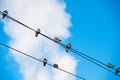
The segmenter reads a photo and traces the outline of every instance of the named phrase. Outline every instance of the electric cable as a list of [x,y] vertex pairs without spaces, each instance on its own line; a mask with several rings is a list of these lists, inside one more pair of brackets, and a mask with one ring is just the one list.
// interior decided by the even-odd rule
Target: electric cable
[[[40,62],[43,62],[43,60],[41,60],[30,55],[28,55],[28,54],[14,48],[0,42],[0,46],[1,45],[15,51],[20,53],[31,58]],[[83,80],[87,80],[79,76],[65,70],[60,68],[54,68],[60,70],[71,75],[81,79]],[[52,67],[53,67],[53,65],[49,63],[45,63],[48,65]]]
[[[80,56],[82,55],[86,57],[99,63],[105,66],[106,66],[106,64],[100,61],[89,56],[83,53],[72,48],[70,50],[76,54]],[[111,69],[116,70],[115,68],[111,68]]]
[[[99,64],[88,58],[82,55],[75,52],[71,49],[71,51],[82,57],[91,62],[97,65],[97,66],[101,66],[99,67],[103,68],[112,73],[114,73],[114,72],[103,66]],[[119,75],[118,74],[118,76],[119,76]]]
[[[102,65],[98,65],[100,66],[103,65],[106,66],[106,64],[100,61],[89,56],[83,53],[72,48],[70,48],[70,51],[78,55],[79,56],[80,56],[86,59],[87,57],[87,61],[89,58],[89,61],[97,65],[96,62]],[[17,20],[13,18],[8,15],[6,15],[6,17],[22,25],[27,28],[32,30],[32,31],[36,32],[37,31],[28,26]],[[56,42],[51,38],[47,36],[40,32],[39,34],[54,42],[60,45],[65,48],[67,46],[62,43],[58,43]],[[103,68],[111,72],[111,70],[107,69],[107,68],[102,66],[102,68]],[[111,69],[116,70],[115,68],[111,68]],[[0,13],[1,15],[3,14],[1,13]],[[93,61],[94,59],[94,63]],[[118,76],[120,76],[119,74]],[[0,10],[0,12],[1,12],[1,11]],[[113,72],[112,71],[112,73],[113,73]]]

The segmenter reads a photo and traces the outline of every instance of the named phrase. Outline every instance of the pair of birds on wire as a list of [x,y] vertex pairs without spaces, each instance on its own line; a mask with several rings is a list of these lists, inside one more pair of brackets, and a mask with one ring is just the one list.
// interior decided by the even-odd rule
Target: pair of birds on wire
[[[47,66],[46,65],[48,61],[45,57],[43,60],[43,66]],[[53,64],[53,66],[54,68],[58,68],[58,64]]]
[[[114,68],[114,65],[110,63],[109,62],[106,66],[109,68]],[[115,72],[116,76],[120,71],[120,68],[117,68]]]

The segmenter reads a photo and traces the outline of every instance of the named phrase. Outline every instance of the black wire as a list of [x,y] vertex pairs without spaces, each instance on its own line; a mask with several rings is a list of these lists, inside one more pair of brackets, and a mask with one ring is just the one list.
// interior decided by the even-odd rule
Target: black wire
[[[0,42],[0,45],[4,46],[11,49],[12,50],[13,50],[22,54],[31,58],[40,62],[43,62],[43,60],[41,60],[30,55],[28,55],[28,54],[18,50],[14,48],[4,44]],[[85,79],[79,76],[69,72],[60,68],[54,68],[60,70],[71,75],[81,79],[85,80]],[[49,63],[45,63],[48,65],[52,67],[53,67],[53,65]]]
[[80,54],[87,57],[95,61],[100,63],[101,64],[106,66],[106,64],[93,58],[83,53],[72,48],[71,47],[72,52],[73,50],[75,54],[76,52],[78,56]]
[[[30,27],[20,22],[21,22],[7,15],[6,17],[28,28],[35,32],[37,31],[29,27]],[[86,55],[86,54],[84,54],[72,48],[71,49],[78,53],[83,55],[87,57],[90,58],[106,66],[107,65],[89,56]],[[54,41],[55,42],[53,39],[41,33],[38,33],[50,40]],[[61,43],[58,43],[59,44],[65,48],[67,46]],[[56,42],[57,43],[57,42]]]
[[[93,60],[100,63],[101,64],[105,66],[106,66],[106,64],[100,61],[98,61],[98,60],[91,57],[83,53],[72,48],[70,49],[76,52],[73,52],[78,54],[76,55],[80,55],[80,54]],[[114,67],[110,69],[116,70]]]
[[114,73],[114,72],[108,69],[103,66],[102,66],[99,64],[88,58],[82,55],[77,53],[71,49],[70,51],[71,51],[82,57],[91,62],[103,68],[112,73]]
[[[83,54],[83,53],[76,50],[72,48],[70,49],[76,53],[80,53],[76,55],[78,55],[81,54],[85,56],[98,62],[106,66],[107,65],[91,57],[86,55],[87,54]],[[7,15],[6,17],[22,25],[30,29],[35,32],[36,30],[33,29],[26,25],[15,19]],[[41,33],[40,32],[41,35],[49,39],[50,40],[54,41],[55,42],[53,39]],[[61,43],[58,44],[63,45],[61,46],[65,47],[65,45]],[[1,10],[0,13],[1,14],[2,14]]]
[[[82,55],[91,59],[97,62],[98,62],[103,65],[106,66],[106,64],[100,61],[98,61],[98,60],[91,57],[83,53],[72,48],[71,47],[72,52],[73,50],[75,54],[76,53],[78,55]],[[110,69],[116,70],[114,67]]]
[[[35,32],[37,31],[32,28],[26,25],[21,22],[11,17],[12,16],[6,15],[6,17],[26,27],[26,28],[29,28],[31,30]],[[39,33],[41,35],[47,38],[46,38],[55,42],[53,39],[41,33]],[[58,44],[60,44],[61,46],[65,47],[65,45],[62,44],[62,43],[58,43]],[[57,43],[57,42],[56,42]]]
[[87,80],[74,74],[69,72],[62,69],[58,68],[60,70],[72,75],[84,80]]
[[[81,55],[84,55],[80,57],[86,58],[85,57],[88,57],[87,61],[89,59],[90,62],[90,59],[91,59],[103,65],[106,66],[106,64],[91,57],[81,52],[80,52],[72,48],[69,50],[72,51],[74,53],[80,56]],[[36,32],[37,31],[31,28],[28,26],[20,22],[21,22],[7,15],[6,17],[32,30],[32,31]],[[54,41],[53,39],[41,33],[38,33],[50,40],[54,41],[56,43],[60,45],[65,48],[67,46],[61,43],[58,43]],[[117,70],[113,68],[110,69]],[[93,62],[93,63],[97,65],[96,63]],[[101,67],[105,69],[105,67]],[[86,56],[84,57],[84,56]],[[89,58],[91,58],[89,59]],[[108,71],[110,71],[108,70]],[[92,61],[91,61],[92,62]],[[100,65],[101,66],[101,65]],[[107,68],[106,68],[107,69]]]
[[8,15],[6,17],[22,25],[32,30],[33,31],[37,31],[28,26],[17,20],[13,18]]

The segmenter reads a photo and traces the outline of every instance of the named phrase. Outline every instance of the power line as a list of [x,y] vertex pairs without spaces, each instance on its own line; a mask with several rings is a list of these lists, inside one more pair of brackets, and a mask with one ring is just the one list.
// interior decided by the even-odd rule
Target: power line
[[[102,68],[110,72],[114,73],[114,72],[106,68],[106,64],[96,59],[93,58],[81,52],[74,49],[76,49],[70,48],[70,51],[78,55],[78,56],[80,56],[95,64],[98,66],[100,66]],[[30,27],[22,23],[23,23],[11,17],[9,15],[6,15],[6,17],[22,25],[25,27],[33,31],[36,32],[36,30],[35,30]],[[37,33],[47,38],[48,39],[62,46],[62,47],[66,48],[66,45],[64,45],[63,43],[59,43],[54,41],[55,40],[43,34],[43,33],[40,32],[40,33]],[[114,70],[117,70],[115,68],[110,68]],[[2,13],[0,13],[1,15],[4,15]],[[116,75],[120,77],[120,75]],[[101,65],[103,65],[102,67]],[[100,63],[98,64],[98,63]],[[102,64],[100,65],[100,64]],[[1,11],[0,11],[1,12]],[[105,67],[104,66],[105,66]]]
[[[41,60],[30,55],[28,55],[28,54],[14,48],[4,44],[0,42],[0,45],[4,46],[10,49],[20,53],[31,58],[40,62],[43,62],[43,60]],[[55,68],[69,74],[78,78],[85,80],[85,79],[79,76],[65,70],[60,68]],[[45,63],[48,65],[52,67],[53,67],[53,65],[49,63]]]
[[7,15],[6,17],[22,25],[32,30],[33,31],[37,31],[33,29],[19,21]]
[[101,66],[99,67],[103,68],[108,71],[112,73],[114,73],[114,72],[103,66],[90,59],[89,58],[77,53],[73,50],[71,48],[71,51],[82,57],[91,62],[97,65],[97,66]]

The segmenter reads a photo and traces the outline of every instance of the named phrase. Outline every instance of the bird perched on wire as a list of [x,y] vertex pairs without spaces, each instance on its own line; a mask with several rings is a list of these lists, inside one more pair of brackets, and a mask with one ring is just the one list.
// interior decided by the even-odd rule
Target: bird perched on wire
[[46,65],[48,61],[45,57],[43,60],[43,66],[47,66]]
[[54,41],[58,43],[62,41],[58,38],[56,37],[55,37],[54,36]]
[[71,43],[67,44],[66,49],[65,51],[68,52],[68,50],[73,46],[70,44]]
[[38,37],[39,32],[40,34],[40,29],[38,28],[35,33],[35,36]]
[[3,16],[2,17],[3,19],[7,16],[8,12],[7,10],[4,10],[2,14]]
[[117,68],[115,72],[116,76],[120,71],[120,68]]
[[53,64],[54,69],[55,68],[58,68],[58,64]]
[[109,63],[105,65],[109,68],[113,68],[115,66],[113,64]]

